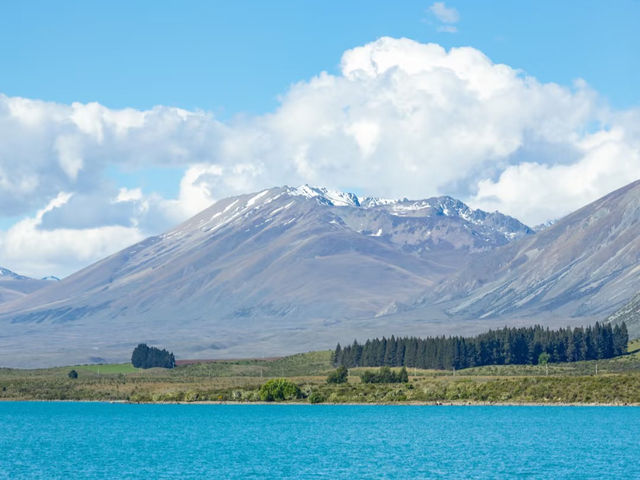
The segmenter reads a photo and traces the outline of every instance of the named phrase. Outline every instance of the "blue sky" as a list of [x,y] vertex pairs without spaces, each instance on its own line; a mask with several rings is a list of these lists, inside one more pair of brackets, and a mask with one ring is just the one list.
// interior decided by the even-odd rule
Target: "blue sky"
[[322,70],[336,72],[343,51],[383,36],[408,37],[421,42],[436,42],[446,47],[471,45],[487,54],[494,61],[523,69],[540,80],[568,84],[581,77],[618,108],[640,104],[637,80],[640,76],[639,0],[595,1],[591,0],[543,1],[457,1],[450,4],[461,13],[456,35],[437,31],[438,22],[428,11],[429,1],[322,1],[223,2],[205,1],[116,1],[102,2],[70,1],[58,2],[25,0],[0,4],[0,55],[3,70],[0,87],[5,94],[67,103],[96,101],[113,108],[148,108],[157,104],[206,109],[226,117],[240,112],[261,113],[274,109],[278,97],[294,82],[307,79]]
[[449,193],[478,208],[500,210],[532,224],[558,217],[636,178],[640,169],[640,34],[640,1],[498,1],[200,2],[188,1],[34,2],[1,2],[0,8],[0,265],[28,274],[62,276],[146,236],[163,231],[220,198],[276,185],[310,183],[372,195],[422,197]]

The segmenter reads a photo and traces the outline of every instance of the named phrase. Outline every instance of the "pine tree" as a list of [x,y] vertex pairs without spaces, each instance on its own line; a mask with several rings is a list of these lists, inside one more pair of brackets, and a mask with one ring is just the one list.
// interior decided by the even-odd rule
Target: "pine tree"
[[335,366],[341,364],[342,359],[341,357],[342,353],[342,349],[340,343],[338,343],[335,350],[332,353],[331,363]]
[[618,356],[627,353],[628,335],[626,324],[624,322],[620,325],[616,325],[613,330],[613,355]]

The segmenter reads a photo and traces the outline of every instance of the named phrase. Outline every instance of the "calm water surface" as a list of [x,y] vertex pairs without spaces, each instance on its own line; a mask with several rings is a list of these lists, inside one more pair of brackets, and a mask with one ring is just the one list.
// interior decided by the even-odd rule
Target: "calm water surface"
[[124,478],[167,479],[239,479],[256,478],[279,479],[301,478],[308,479],[507,479],[512,478],[543,479],[585,479],[640,478],[640,408],[586,407],[296,406],[260,405],[118,405],[95,403],[19,403],[0,403],[0,479],[120,479]]

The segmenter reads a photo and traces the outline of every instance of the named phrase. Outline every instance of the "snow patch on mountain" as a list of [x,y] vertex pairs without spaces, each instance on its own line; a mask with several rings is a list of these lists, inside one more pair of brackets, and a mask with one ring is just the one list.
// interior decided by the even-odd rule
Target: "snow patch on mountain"
[[27,279],[28,277],[23,276],[16,273],[8,269],[1,267],[0,268],[0,278],[5,279],[13,279],[18,280],[23,279]]
[[323,187],[312,187],[307,185],[287,189],[288,194],[292,196],[302,196],[308,198],[316,198],[319,202],[335,206],[361,206],[357,196],[351,193],[328,189]]
[[[478,209],[473,209],[461,201],[449,196],[443,196],[417,200],[380,198],[374,197],[358,197],[354,194],[325,188],[305,185],[298,187],[286,187],[286,193],[291,196],[298,196],[315,199],[320,205],[339,207],[350,207],[377,212],[383,212],[396,217],[419,218],[432,218],[445,217],[462,220],[470,226],[478,227],[486,233],[494,232],[509,242],[525,235],[535,233],[532,229],[513,218],[496,211],[491,213]],[[381,236],[380,227],[369,229],[362,225],[356,231],[372,236]],[[486,237],[485,242],[491,241]]]
[[364,208],[368,208],[387,205],[391,205],[395,204],[399,202],[399,200],[395,199],[382,198],[372,197],[358,197],[360,205]]

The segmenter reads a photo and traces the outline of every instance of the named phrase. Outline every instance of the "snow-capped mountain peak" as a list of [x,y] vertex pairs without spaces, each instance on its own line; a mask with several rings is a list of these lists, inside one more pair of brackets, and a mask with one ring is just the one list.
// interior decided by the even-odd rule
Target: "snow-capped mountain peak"
[[[417,228],[425,235],[430,236],[427,219],[437,220],[447,218],[464,224],[483,238],[479,244],[487,246],[496,242],[500,244],[533,233],[532,229],[513,218],[498,212],[489,213],[479,209],[473,209],[461,201],[449,196],[443,196],[414,200],[406,198],[394,199],[365,196],[359,197],[353,193],[306,184],[296,187],[271,188],[254,194],[223,200],[211,209],[212,214],[208,218],[200,217],[199,221],[204,231],[212,231],[231,221],[243,221],[249,215],[263,215],[269,211],[269,222],[276,213],[290,210],[296,198],[315,200],[319,207],[336,208],[332,212],[357,231],[372,236],[382,236],[389,233],[389,225],[379,225],[380,215],[385,214],[387,218],[400,217],[418,221]],[[292,215],[286,220],[293,223],[299,215]],[[419,233],[412,226],[413,234]],[[494,240],[486,240],[487,236],[491,236]]]
[[369,208],[388,205],[392,205],[397,203],[400,201],[397,199],[393,199],[373,197],[358,197],[360,205],[364,208]]
[[305,185],[291,188],[292,187],[287,188],[287,193],[292,196],[300,196],[308,198],[315,198],[322,203],[328,204],[334,206],[361,206],[358,197],[352,193],[329,189],[322,187],[313,187],[306,184]]
[[5,279],[14,279],[18,280],[21,279],[25,279],[28,278],[18,274],[8,269],[1,267],[0,268],[0,278]]

